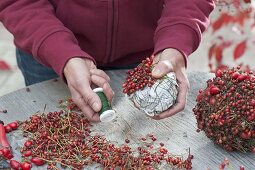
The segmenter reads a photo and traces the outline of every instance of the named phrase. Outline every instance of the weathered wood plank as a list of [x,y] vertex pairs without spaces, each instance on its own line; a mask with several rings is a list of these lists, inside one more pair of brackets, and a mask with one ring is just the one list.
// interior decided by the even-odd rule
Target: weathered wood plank
[[[125,70],[120,70],[116,71],[108,71],[107,73],[111,78],[111,85],[115,93],[113,105],[117,112],[117,119],[112,123],[105,124],[101,123],[96,125],[97,132],[102,133],[109,139],[121,143],[123,143],[126,138],[129,138],[134,144],[138,142],[137,138],[152,132],[158,139],[158,141],[165,143],[167,148],[174,153],[185,153],[188,148],[190,148],[193,155],[194,155],[193,166],[195,170],[218,169],[219,164],[223,161],[225,157],[228,157],[231,163],[233,170],[238,170],[240,165],[244,165],[247,170],[251,170],[255,169],[255,154],[245,154],[238,152],[233,152],[229,153],[214,144],[207,138],[203,132],[197,133],[196,121],[192,111],[192,109],[196,104],[195,99],[199,89],[204,88],[206,80],[212,77],[212,74],[197,72],[189,73],[188,77],[189,77],[191,87],[189,93],[186,107],[184,111],[170,118],[158,121],[151,119],[134,107],[131,104],[122,92],[121,85],[125,76]],[[58,100],[63,98],[69,95],[68,89],[62,81],[58,81],[56,82],[51,80],[28,87],[32,90],[28,92],[24,89],[19,90],[4,96],[0,97],[0,109],[7,109],[9,114],[1,114],[0,119],[8,123],[14,120],[25,120],[32,114],[38,111],[42,111],[46,103],[46,112],[56,110],[57,106]],[[34,168],[37,169],[45,169],[45,167],[41,168]],[[91,169],[95,169],[95,167],[91,167]]]

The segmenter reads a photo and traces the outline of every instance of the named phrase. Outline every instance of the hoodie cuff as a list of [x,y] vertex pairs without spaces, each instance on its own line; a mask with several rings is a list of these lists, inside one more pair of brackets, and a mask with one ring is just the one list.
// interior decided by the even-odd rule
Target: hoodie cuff
[[185,65],[187,68],[187,58],[190,54],[196,50],[199,45],[200,41],[200,39],[197,35],[196,31],[195,31],[190,27],[184,24],[177,24],[168,27],[164,27],[159,30],[158,29],[155,33],[154,40],[155,45],[154,50],[154,55],[155,55],[164,50],[168,48],[173,48],[179,51],[183,56],[185,60]]
[[66,31],[59,31],[51,34],[43,40],[41,44],[38,49],[36,57],[39,62],[48,67],[49,67],[53,68],[56,73],[64,80],[65,80],[64,73],[63,75],[64,68],[68,60],[75,57],[90,59],[95,63],[96,63],[94,59],[80,48],[77,41],[73,35]]

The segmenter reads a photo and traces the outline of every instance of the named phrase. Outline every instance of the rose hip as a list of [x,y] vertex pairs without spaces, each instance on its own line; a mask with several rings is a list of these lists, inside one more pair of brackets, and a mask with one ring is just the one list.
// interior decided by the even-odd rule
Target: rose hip
[[30,170],[32,168],[32,164],[28,162],[23,162],[21,165],[21,169],[24,170]]
[[8,124],[12,129],[12,130],[16,130],[18,127],[18,123],[16,122],[12,122]]
[[32,154],[32,152],[33,151],[29,150],[27,151],[22,155],[25,157],[31,156]]
[[244,166],[240,166],[240,170],[245,170]]
[[11,153],[9,149],[5,147],[6,148],[2,148],[1,150],[4,156],[10,154]]
[[24,145],[25,146],[29,148],[30,147],[34,144],[33,143],[31,140],[29,140],[25,142]]
[[10,167],[15,170],[20,170],[21,169],[21,165],[18,161],[14,160],[10,160]]
[[7,124],[8,125],[4,126],[5,132],[8,133],[12,131],[12,130],[11,126]]
[[30,159],[31,162],[38,166],[41,166],[45,164],[45,161],[38,157],[34,157]]
[[210,90],[210,94],[213,95],[218,94],[220,91],[221,90],[217,87],[211,87]]
[[5,159],[9,160],[13,158],[13,155],[11,153],[4,155],[4,157]]

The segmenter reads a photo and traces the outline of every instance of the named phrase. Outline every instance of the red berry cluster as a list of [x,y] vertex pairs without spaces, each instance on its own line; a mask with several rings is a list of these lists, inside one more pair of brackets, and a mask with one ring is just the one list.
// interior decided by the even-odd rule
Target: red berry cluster
[[153,78],[151,73],[153,68],[153,58],[151,57],[149,58],[147,58],[140,63],[137,67],[132,70],[127,71],[127,75],[126,80],[122,85],[123,89],[123,93],[130,95],[135,92],[135,91],[140,90],[147,86],[150,87],[155,83],[157,79]]
[[63,168],[66,168],[76,170],[80,170],[89,165],[96,164],[100,164],[104,170],[113,170],[118,169],[123,170],[136,169],[149,170],[158,169],[163,163],[170,167],[169,169],[184,169],[188,170],[192,169],[192,162],[193,156],[189,153],[186,160],[181,156],[176,156],[168,152],[163,143],[160,143],[158,147],[155,147],[156,138],[154,135],[150,134],[140,139],[141,142],[137,148],[132,148],[127,144],[131,142],[127,138],[124,144],[117,146],[112,142],[107,140],[104,136],[93,133],[91,135],[92,126],[85,116],[76,112],[69,108],[77,109],[72,100],[70,99],[61,102],[62,111],[49,112],[48,114],[38,114],[31,116],[29,120],[22,122],[21,130],[23,131],[23,136],[27,138],[23,147],[19,150],[22,153],[23,163],[13,160],[10,161],[11,167],[15,170],[27,170],[31,169],[32,165],[40,166],[47,163],[47,169],[58,169],[59,165]]
[[214,78],[207,81],[207,88],[204,90],[200,90],[196,100],[197,104],[193,110],[197,120],[198,127],[198,131],[203,130],[208,137],[228,151],[238,150],[244,152],[255,152],[255,77],[252,71],[248,71],[250,72],[241,71],[239,66],[238,68],[233,68],[222,71],[223,70],[217,70]]

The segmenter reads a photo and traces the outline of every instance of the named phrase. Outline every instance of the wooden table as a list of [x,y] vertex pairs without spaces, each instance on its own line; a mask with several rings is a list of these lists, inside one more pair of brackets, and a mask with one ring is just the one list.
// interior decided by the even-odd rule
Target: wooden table
[[[101,123],[96,125],[97,131],[104,133],[108,139],[123,143],[126,138],[130,138],[131,142],[135,143],[139,137],[144,136],[149,133],[153,133],[157,138],[159,142],[163,142],[168,149],[173,153],[186,153],[188,147],[191,151],[194,156],[193,163],[193,170],[206,170],[209,168],[212,170],[218,170],[219,164],[227,157],[230,161],[233,170],[239,170],[239,165],[244,165],[246,170],[255,170],[255,154],[235,152],[227,152],[215,145],[207,138],[203,132],[197,133],[196,130],[197,129],[195,117],[192,110],[196,103],[195,100],[198,90],[205,87],[205,81],[213,76],[212,74],[197,72],[192,72],[188,74],[191,87],[188,98],[186,107],[184,111],[170,118],[158,121],[148,118],[131,104],[122,92],[121,85],[124,79],[125,74],[125,70],[120,70],[118,71],[109,71],[107,72],[111,79],[111,85],[115,93],[114,103],[113,105],[117,112],[117,118],[114,122],[106,124]],[[0,114],[1,120],[7,123],[16,120],[24,120],[37,111],[42,111],[46,103],[46,111],[52,111],[57,110],[58,100],[69,96],[68,87],[60,80],[57,81],[51,80],[30,86],[30,92],[28,92],[24,89],[19,90],[1,97],[0,98],[0,110],[5,109],[9,110],[7,114]],[[33,168],[36,169],[45,169],[45,167],[41,168]]]

